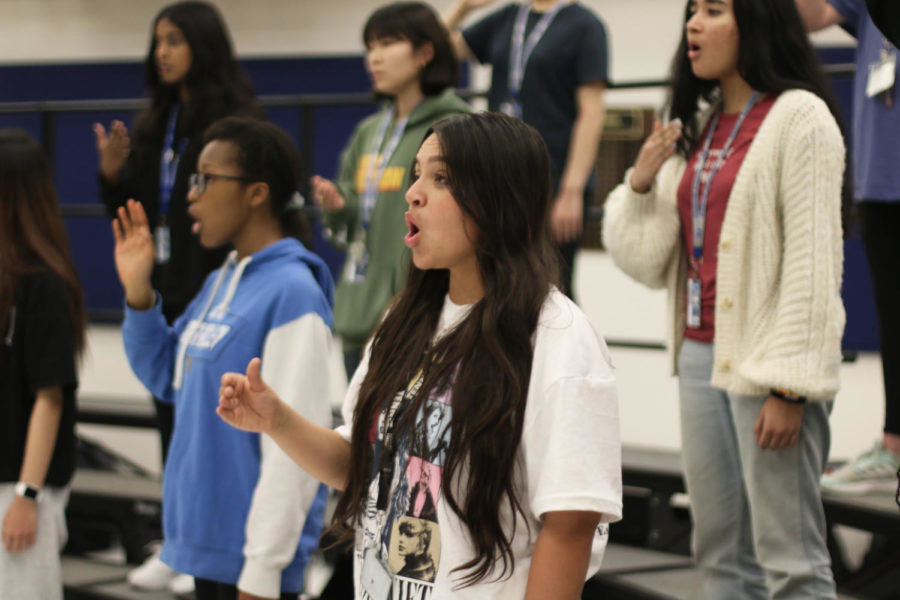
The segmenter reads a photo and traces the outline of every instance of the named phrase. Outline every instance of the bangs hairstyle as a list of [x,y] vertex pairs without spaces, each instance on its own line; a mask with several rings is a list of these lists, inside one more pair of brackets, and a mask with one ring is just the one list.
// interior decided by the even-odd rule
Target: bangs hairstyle
[[[793,89],[801,89],[813,93],[824,101],[847,139],[844,120],[823,69],[817,52],[809,40],[794,0],[733,0],[732,7],[739,34],[738,73],[753,89],[762,93],[778,93]],[[719,81],[699,79],[694,73],[687,53],[688,49],[686,25],[692,16],[691,5],[697,0],[688,0],[685,7],[681,41],[672,62],[669,113],[671,119],[680,118],[684,125],[682,135],[677,144],[678,152],[687,159],[698,142],[702,132],[697,114],[701,101],[714,104],[719,98]],[[851,161],[848,154],[842,188],[842,212],[846,234],[852,206],[852,191]]]
[[191,51],[191,66],[184,82],[189,92],[189,105],[182,107],[181,121],[187,135],[198,134],[214,121],[241,108],[256,116],[263,116],[255,98],[255,93],[249,78],[237,62],[227,28],[217,8],[210,3],[198,1],[185,1],[166,6],[156,16],[151,27],[149,48],[145,61],[145,78],[151,98],[151,107],[138,118],[135,129],[138,136],[162,138],[170,108],[178,101],[179,86],[165,85],[159,78],[155,56],[157,46],[155,33],[157,24],[164,18],[180,29]]
[[248,117],[227,117],[214,122],[204,134],[203,146],[215,141],[230,142],[234,149],[233,161],[243,176],[254,182],[263,182],[268,185],[270,205],[274,217],[279,220],[284,235],[298,239],[308,246],[311,242],[311,228],[302,208],[302,198],[298,191],[304,181],[301,155],[289,135],[273,124]]
[[[437,341],[433,341],[449,285],[448,270],[420,270],[411,264],[405,288],[394,301],[372,338],[368,372],[361,386],[354,414],[348,483],[335,511],[334,524],[344,539],[351,539],[364,511],[374,459],[369,434],[381,410],[423,370],[422,387],[400,418],[396,435],[424,439],[430,410],[426,399],[449,391],[453,395],[450,435],[441,485],[442,495],[465,526],[474,547],[474,558],[456,569],[465,572],[462,585],[510,576],[514,568],[512,540],[516,527],[528,526],[517,514],[526,512],[520,490],[519,451],[533,354],[532,339],[543,303],[556,280],[557,257],[549,241],[549,214],[551,202],[550,162],[545,143],[536,130],[519,120],[495,113],[456,115],[436,123],[425,136],[437,135],[452,196],[477,230],[474,243],[484,295],[460,325]],[[514,523],[512,531],[503,528],[503,523]],[[382,455],[383,465],[395,457]]]
[[18,129],[0,130],[0,330],[5,335],[9,315],[21,277],[25,274],[46,268],[56,273],[64,283],[77,353],[83,352],[85,340],[85,311],[82,290],[70,252],[68,237],[62,220],[49,162],[38,142],[25,131]]
[[379,8],[369,17],[364,27],[362,37],[364,45],[368,48],[373,41],[388,38],[395,38],[409,41],[416,50],[429,42],[433,48],[433,58],[423,69],[420,74],[420,87],[424,95],[429,96],[437,95],[449,87],[454,87],[458,84],[459,66],[454,54],[448,32],[432,7],[420,2],[396,2]]

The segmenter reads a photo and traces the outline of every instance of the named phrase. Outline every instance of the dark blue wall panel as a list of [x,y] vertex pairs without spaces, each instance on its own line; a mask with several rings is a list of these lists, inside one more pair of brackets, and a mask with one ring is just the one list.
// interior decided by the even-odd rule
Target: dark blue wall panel
[[[0,67],[0,102],[48,100],[74,100],[135,98],[144,95],[143,62],[134,61],[102,64],[73,64]],[[241,63],[250,75],[260,95],[365,92],[370,88],[361,56],[245,60]],[[96,168],[97,161],[91,124],[97,120],[107,125],[114,118],[131,125],[135,113],[104,111],[93,113],[73,113],[62,115],[56,120],[52,152],[61,203],[84,204],[97,202]],[[111,255],[112,242],[108,219],[94,217],[71,217],[67,221],[76,262],[84,284],[89,309],[115,311],[121,307],[121,291],[116,278]],[[843,295],[848,315],[844,347],[856,349],[877,349],[876,319],[868,271],[858,236],[854,231],[845,244],[845,273]],[[372,104],[356,106],[332,106],[317,108],[313,117],[311,172],[330,178],[335,177],[340,152],[358,122],[378,108]],[[299,145],[304,134],[300,110],[293,108],[268,109],[269,118],[288,132]],[[43,133],[40,117],[34,114],[0,115],[0,127],[22,126],[40,140]],[[852,109],[851,78],[845,77],[832,80],[848,122]],[[343,257],[326,242],[318,229],[315,247],[337,274]],[[828,63],[853,63],[853,48],[823,49],[823,59]]]

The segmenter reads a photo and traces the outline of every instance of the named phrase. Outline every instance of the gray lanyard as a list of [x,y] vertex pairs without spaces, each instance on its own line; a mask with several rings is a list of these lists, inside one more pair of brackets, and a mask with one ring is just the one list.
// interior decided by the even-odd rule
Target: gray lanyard
[[759,92],[754,92],[743,109],[730,134],[709,176],[701,198],[699,191],[700,184],[713,137],[721,112],[717,111],[711,123],[698,161],[691,192],[692,223],[693,235],[692,255],[694,260],[698,261],[702,258],[704,242],[708,198],[713,181],[724,161],[746,117],[759,98]]
[[[386,146],[382,149],[387,130],[393,116],[393,107],[385,111],[376,134],[372,150],[372,156],[366,176],[362,202],[362,228],[366,231],[371,220],[378,194],[380,183],[387,165],[396,149],[405,130],[409,117],[405,117],[396,124],[394,131]],[[381,150],[381,161],[377,159]]]
[[520,90],[526,64],[532,52],[560,10],[567,4],[569,0],[559,0],[551,9],[542,16],[529,36],[525,40],[525,30],[530,6],[528,2],[521,4],[514,25],[511,43],[508,85],[510,95],[516,99]]

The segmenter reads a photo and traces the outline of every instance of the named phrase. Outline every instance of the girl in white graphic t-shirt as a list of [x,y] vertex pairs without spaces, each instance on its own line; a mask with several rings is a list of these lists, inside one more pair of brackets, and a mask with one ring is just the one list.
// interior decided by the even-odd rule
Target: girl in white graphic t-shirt
[[[453,116],[432,126],[418,150],[406,199],[408,204],[406,245],[413,251],[407,282],[373,336],[349,389],[344,411],[346,425],[333,431],[313,425],[286,407],[259,377],[259,360],[252,360],[245,375],[230,373],[223,375],[218,414],[235,427],[268,433],[304,469],[344,493],[335,514],[335,528],[356,541],[356,598],[579,598],[586,577],[598,566],[607,538],[606,524],[621,517],[620,449],[615,385],[605,345],[576,305],[554,288],[555,261],[548,242],[550,197],[549,162],[543,141],[533,128],[499,113]],[[417,561],[429,569],[408,569],[409,531],[429,531]]]

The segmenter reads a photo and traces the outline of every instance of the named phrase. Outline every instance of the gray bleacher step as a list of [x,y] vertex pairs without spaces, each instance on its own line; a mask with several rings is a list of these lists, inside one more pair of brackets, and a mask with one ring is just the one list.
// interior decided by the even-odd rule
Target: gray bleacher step
[[131,588],[126,581],[126,575],[135,565],[112,564],[88,558],[64,555],[62,559],[62,571],[67,600],[176,600],[176,596],[166,591],[142,591]]
[[[597,598],[612,599],[627,598],[631,600],[697,600],[703,598],[701,574],[688,557],[618,544],[609,544],[600,571],[592,578],[593,590],[601,594]],[[838,600],[863,600],[856,597],[839,593]]]

